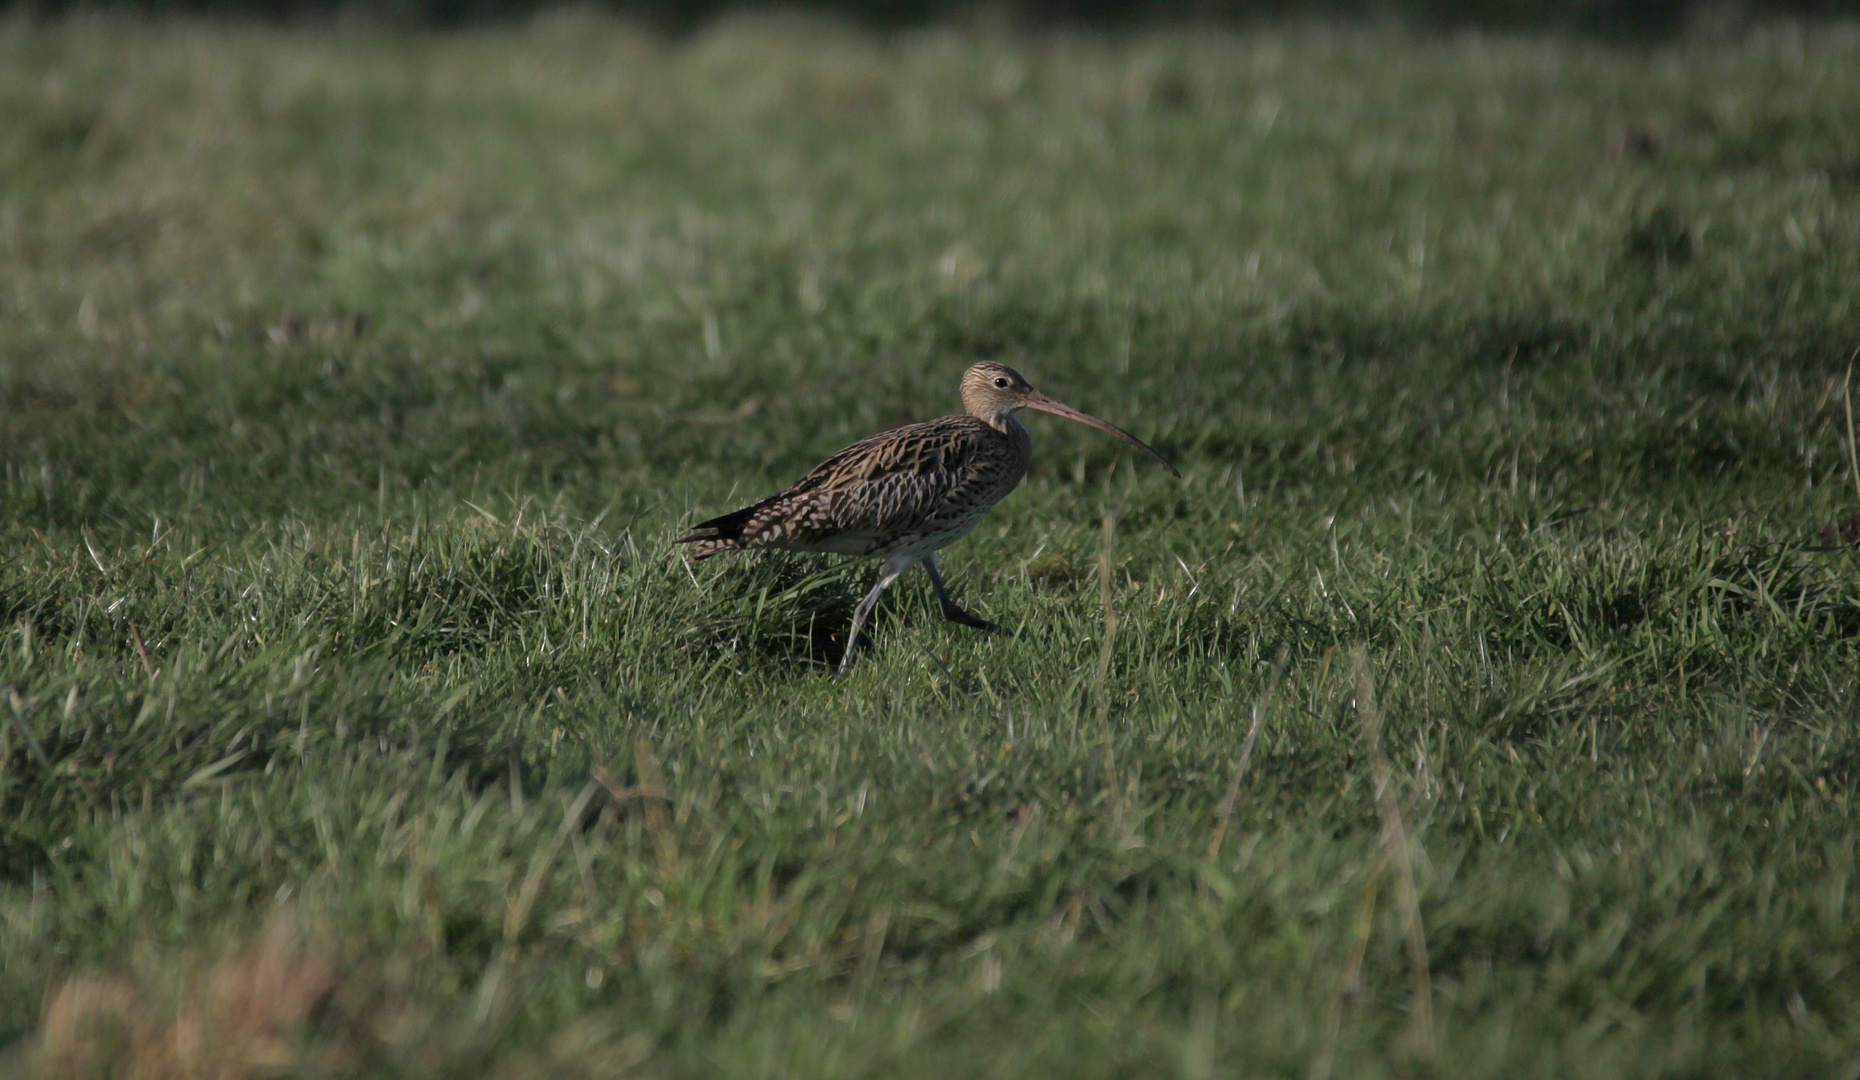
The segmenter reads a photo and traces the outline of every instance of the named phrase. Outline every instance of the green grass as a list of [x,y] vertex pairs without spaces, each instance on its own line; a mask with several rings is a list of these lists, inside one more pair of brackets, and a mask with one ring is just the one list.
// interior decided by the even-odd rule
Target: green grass
[[[18,711],[0,702],[0,1038],[22,1068],[49,995],[69,978],[128,978],[151,1025],[200,997],[189,977],[283,919],[338,969],[328,1006],[297,1028],[308,1076],[1311,1076],[1579,1076],[1851,1076],[1860,1061],[1860,566],[1853,553],[1798,551],[1857,509],[1840,390],[1860,317],[1860,31],[1819,25],[1635,51],[1568,40],[1422,39],[1362,30],[1023,37],[969,28],[878,39],[817,22],[736,20],[674,42],[583,16],[451,36],[94,21],[0,23],[0,670]],[[989,356],[1150,441],[1183,469],[1179,482],[1101,434],[1036,417],[1033,473],[943,564],[964,606],[1024,631],[1009,639],[942,623],[920,574],[889,593],[851,677],[828,675],[870,565],[778,554],[685,567],[669,544],[682,524],[779,488],[835,448],[898,421],[954,411],[961,368]],[[1350,656],[1364,644],[1409,847],[1385,844]],[[1435,1051],[1415,1028],[1416,986],[1398,880],[1405,852],[1419,893]],[[1218,815],[1256,703],[1265,720],[1228,823]],[[656,760],[667,799],[611,800],[592,774],[652,787]]]

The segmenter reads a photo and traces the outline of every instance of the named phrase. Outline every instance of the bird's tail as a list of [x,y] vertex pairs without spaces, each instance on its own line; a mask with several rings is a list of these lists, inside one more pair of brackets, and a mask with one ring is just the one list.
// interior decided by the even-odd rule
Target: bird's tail
[[744,539],[744,529],[760,504],[740,509],[694,525],[690,534],[678,539],[676,543],[694,545],[687,554],[691,561],[700,561],[721,553],[742,550],[749,546]]

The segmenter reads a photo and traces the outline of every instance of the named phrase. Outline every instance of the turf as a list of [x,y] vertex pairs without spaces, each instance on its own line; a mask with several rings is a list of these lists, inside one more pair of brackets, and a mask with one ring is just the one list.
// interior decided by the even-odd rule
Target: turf
[[[1860,32],[1815,24],[1646,47],[1338,29],[1022,35],[987,23],[877,37],[803,19],[731,19],[679,40],[572,13],[521,26],[444,35],[86,19],[0,23],[0,683],[0,1045],[44,1076],[126,1074],[112,1055],[177,1066],[187,1023],[220,1015],[215,1075],[394,1076],[1851,1076],[1860,1065],[1859,562],[1819,533],[1857,512],[1842,381],[1860,326]],[[685,565],[670,544],[681,525],[775,490],[851,439],[953,409],[963,366],[1001,358],[1054,396],[1128,427],[1182,467],[1180,482],[1101,434],[1038,417],[1029,479],[943,560],[959,601],[1019,637],[944,624],[920,574],[889,594],[849,678],[829,674],[870,565],[780,554]]]

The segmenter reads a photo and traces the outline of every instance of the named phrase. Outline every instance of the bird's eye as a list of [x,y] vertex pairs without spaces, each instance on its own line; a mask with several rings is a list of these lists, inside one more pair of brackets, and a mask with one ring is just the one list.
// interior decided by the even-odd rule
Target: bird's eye
[[1005,377],[997,377],[994,381],[995,387],[1003,389],[1007,388],[1010,384],[1008,379]]

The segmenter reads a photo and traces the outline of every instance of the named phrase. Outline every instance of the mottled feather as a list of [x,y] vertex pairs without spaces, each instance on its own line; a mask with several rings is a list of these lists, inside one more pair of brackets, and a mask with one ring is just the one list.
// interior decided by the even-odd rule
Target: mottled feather
[[860,441],[834,454],[785,491],[739,510],[698,524],[679,542],[693,544],[691,558],[700,560],[722,552],[767,547],[880,557],[928,543],[932,551],[960,537],[1022,480],[1031,456],[1030,440],[1016,420],[1004,432],[973,416],[959,415],[902,426]]

